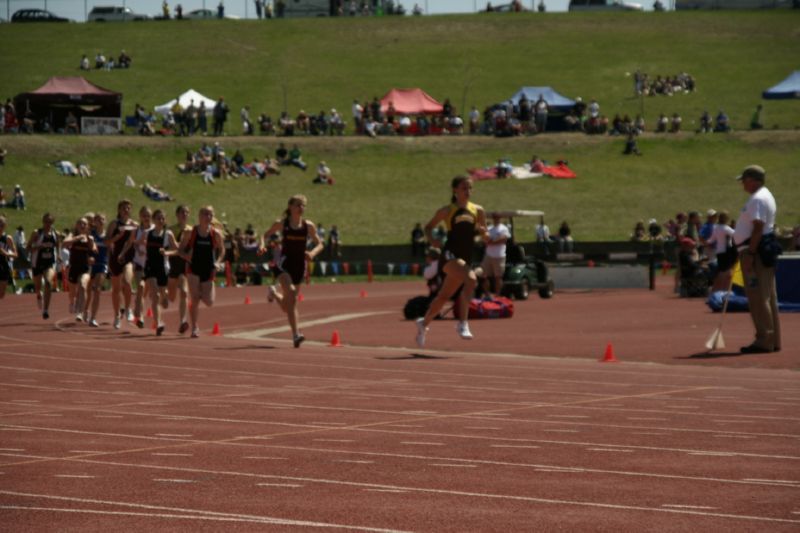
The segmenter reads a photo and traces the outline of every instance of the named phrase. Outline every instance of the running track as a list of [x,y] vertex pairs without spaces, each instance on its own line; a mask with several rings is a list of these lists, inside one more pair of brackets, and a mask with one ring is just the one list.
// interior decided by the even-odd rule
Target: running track
[[[71,321],[63,294],[56,297],[50,322],[41,321],[31,296],[8,297],[0,303],[0,522],[2,531],[308,531],[326,528],[353,531],[799,531],[800,527],[800,381],[797,375],[800,315],[783,315],[784,349],[779,355],[707,357],[697,353],[719,322],[700,302],[675,299],[668,290],[559,293],[551,301],[518,302],[513,320],[473,322],[474,342],[457,340],[451,320],[433,323],[428,350],[413,349],[413,326],[400,317],[402,302],[419,291],[419,284],[306,286],[302,310],[308,342],[299,350],[292,349],[279,310],[263,301],[264,289],[219,289],[217,307],[200,312],[205,335],[196,341],[175,335],[176,315],[170,309],[164,338],[128,326],[116,333],[107,322],[97,330]],[[726,317],[725,340],[734,348],[749,341],[751,327],[747,314]],[[609,341],[621,363],[597,363]],[[339,332],[346,347],[327,347],[334,329]],[[223,337],[208,336],[214,321],[222,327]]]

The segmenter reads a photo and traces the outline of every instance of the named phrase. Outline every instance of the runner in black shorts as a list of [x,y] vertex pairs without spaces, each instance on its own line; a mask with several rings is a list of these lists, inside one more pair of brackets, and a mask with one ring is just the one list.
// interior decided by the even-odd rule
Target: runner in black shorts
[[187,233],[181,243],[180,248],[181,255],[188,263],[188,281],[191,297],[190,318],[193,338],[199,337],[199,328],[197,324],[199,312],[199,305],[201,301],[210,307],[214,302],[214,279],[219,263],[224,256],[223,235],[215,226],[214,211],[212,206],[205,206],[199,210],[199,224],[193,227],[191,232]]
[[12,281],[12,272],[10,262],[17,257],[17,251],[13,241],[13,238],[5,233],[7,220],[4,216],[0,216],[0,299],[4,298],[8,283]]
[[[185,260],[177,254],[173,255],[169,255],[168,291],[169,301],[174,302],[177,296],[179,303],[179,308],[180,320],[179,333],[183,334],[189,329],[189,323],[187,313],[188,289],[188,285],[186,273],[187,266]],[[184,205],[179,205],[175,211],[177,223],[170,228],[173,234],[175,239],[178,243],[182,242],[184,236],[191,233],[192,228],[187,222],[190,211],[188,207]]]
[[164,330],[164,325],[162,319],[162,309],[168,308],[167,287],[168,282],[167,269],[167,254],[177,249],[177,244],[171,231],[167,229],[165,225],[166,221],[164,212],[159,209],[154,212],[152,216],[154,227],[147,231],[142,238],[146,246],[146,260],[144,268],[144,277],[150,297],[152,313],[157,325],[156,335],[161,336]]
[[[55,263],[59,250],[58,236],[53,228],[55,218],[46,212],[42,219],[43,227],[34,232],[29,239],[27,246],[30,253],[33,278],[35,290],[37,297],[37,303],[42,312],[43,319],[49,319],[49,306],[52,292],[55,287]],[[42,287],[44,291],[42,296]]]
[[[107,230],[107,244],[109,248],[109,269],[112,285],[112,305],[115,313],[114,328],[119,330],[121,323],[125,318],[126,312],[130,315],[127,319],[132,320],[132,312],[130,308],[132,296],[131,284],[133,279],[133,268],[131,264],[135,250],[131,249],[120,261],[120,253],[130,238],[131,233],[137,228],[137,224],[130,218],[132,204],[128,199],[123,199],[118,204],[117,218],[109,223]],[[124,298],[124,308],[120,305]]]
[[[268,301],[277,300],[281,308],[287,315],[293,336],[293,342],[295,349],[304,341],[304,337],[298,330],[299,315],[297,305],[297,295],[306,272],[306,264],[324,249],[313,221],[302,218],[308,201],[304,195],[295,195],[290,198],[283,218],[276,221],[263,235],[260,243],[259,254],[266,252],[266,244],[274,234],[281,233],[281,243],[279,255],[276,261],[278,272],[277,281],[281,288],[279,291],[274,284],[268,288]],[[310,251],[307,247],[309,239],[314,246]]]
[[452,180],[451,186],[453,193],[450,204],[439,209],[425,227],[425,233],[431,245],[438,248],[442,245],[433,238],[432,230],[443,222],[448,230],[446,243],[440,261],[440,271],[445,274],[443,285],[423,318],[418,319],[416,340],[418,347],[423,347],[429,324],[439,313],[446,302],[462,287],[458,302],[461,320],[457,326],[457,332],[462,339],[473,339],[467,321],[469,302],[474,292],[477,282],[477,278],[471,266],[475,237],[480,236],[484,241],[488,240],[485,213],[482,207],[471,202],[472,182],[468,177],[458,176]]
[[97,251],[93,258],[93,262],[91,266],[91,277],[86,305],[84,309],[84,314],[90,326],[96,327],[100,326],[96,319],[104,283],[108,275],[108,247],[106,243],[106,216],[102,213],[95,213],[93,221],[93,228],[90,234],[94,240]]
[[94,240],[89,233],[89,224],[87,218],[79,218],[75,225],[73,234],[64,240],[63,247],[70,249],[70,258],[68,275],[69,285],[69,313],[76,313],[76,321],[84,321],[83,311],[86,301],[86,294],[90,278],[90,270],[89,257],[97,252]]

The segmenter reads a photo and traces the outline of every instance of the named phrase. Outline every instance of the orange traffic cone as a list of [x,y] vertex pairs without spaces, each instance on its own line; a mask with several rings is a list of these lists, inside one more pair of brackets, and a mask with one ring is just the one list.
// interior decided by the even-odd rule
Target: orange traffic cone
[[148,306],[146,313],[146,318],[152,318],[153,316],[152,308],[149,308]]
[[332,347],[342,347],[338,330],[334,330],[332,336],[331,341],[329,346]]
[[215,322],[213,327],[211,335],[214,336],[221,336],[221,330],[219,325],[220,324]]
[[612,362],[614,363],[619,362],[615,356],[613,347],[611,343],[609,342],[606,347],[604,356],[601,362]]
[[251,304],[251,299],[249,295],[248,295],[245,297],[244,304],[248,305]]
[[300,292],[299,292],[297,297],[297,301],[299,302],[303,302],[304,300],[304,295]]
[[361,289],[360,292],[360,298],[366,298],[367,296],[367,291],[363,289]]

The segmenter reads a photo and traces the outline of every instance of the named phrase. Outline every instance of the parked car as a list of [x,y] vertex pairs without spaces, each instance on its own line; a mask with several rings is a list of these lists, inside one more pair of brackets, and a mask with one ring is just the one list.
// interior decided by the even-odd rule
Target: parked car
[[[218,18],[216,10],[206,9],[197,9],[184,14],[183,17],[184,19],[197,20],[214,19]],[[233,19],[231,20],[239,19],[240,17],[233,15],[225,15],[223,19]]]
[[131,8],[127,7],[113,6],[96,6],[89,12],[88,19],[89,22],[100,22],[133,21],[150,20],[150,16],[133,12]]
[[571,0],[569,6],[569,11],[643,11],[643,7],[641,4],[620,0]]
[[545,299],[553,297],[554,291],[554,281],[550,279],[547,265],[542,261],[530,255],[526,255],[524,249],[514,241],[514,218],[529,217],[539,218],[545,214],[541,211],[515,210],[513,211],[504,211],[488,212],[486,216],[489,220],[496,214],[503,218],[508,219],[512,237],[507,243],[506,260],[506,268],[503,279],[502,295],[520,300],[527,300],[531,291],[537,291],[540,297]]
[[42,9],[22,9],[17,11],[12,15],[11,22],[74,22],[70,19],[57,16],[50,12]]

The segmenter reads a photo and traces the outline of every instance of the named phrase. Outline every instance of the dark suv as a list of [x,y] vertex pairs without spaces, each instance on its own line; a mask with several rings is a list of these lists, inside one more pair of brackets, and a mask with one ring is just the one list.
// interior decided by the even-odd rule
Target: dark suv
[[11,18],[11,22],[73,22],[67,18],[59,17],[48,11],[40,9],[22,9],[15,12]]

